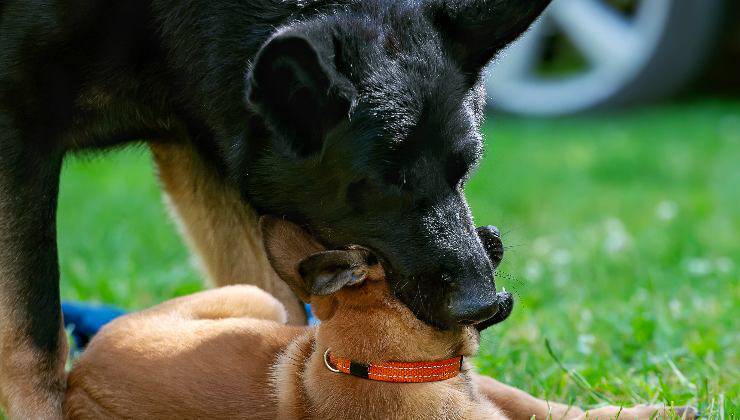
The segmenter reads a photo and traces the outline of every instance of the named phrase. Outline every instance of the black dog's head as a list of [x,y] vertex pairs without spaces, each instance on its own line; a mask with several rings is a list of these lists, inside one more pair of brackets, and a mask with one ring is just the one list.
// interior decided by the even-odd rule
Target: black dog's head
[[487,227],[476,230],[461,188],[481,155],[482,143],[479,129],[485,104],[481,78],[482,67],[503,47],[520,35],[543,10],[550,0],[474,0],[450,2],[438,1],[364,1],[342,6],[334,6],[300,19],[276,32],[260,50],[247,77],[247,100],[256,114],[254,130],[266,132],[265,141],[244,158],[245,176],[242,183],[246,195],[260,212],[281,215],[302,224],[329,247],[354,242],[378,252],[388,269],[394,293],[424,320],[440,327],[483,322],[495,316],[500,303],[494,285],[494,268],[500,261],[502,249],[497,232]]

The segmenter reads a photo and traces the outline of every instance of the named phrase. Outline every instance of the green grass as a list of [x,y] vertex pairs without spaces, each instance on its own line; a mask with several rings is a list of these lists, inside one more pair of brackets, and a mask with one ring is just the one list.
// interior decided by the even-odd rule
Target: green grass
[[[553,120],[491,118],[485,127],[487,156],[466,190],[478,223],[499,225],[509,248],[497,282],[518,295],[518,305],[510,320],[484,334],[481,355],[475,361],[481,371],[547,399],[589,406],[607,402],[627,405],[650,402],[698,405],[708,418],[737,416],[740,334],[737,321],[740,310],[740,102],[707,101],[635,111],[621,115]],[[132,149],[100,157],[71,159],[65,164],[59,211],[59,238],[63,298],[101,301],[136,309],[202,288],[200,278],[164,209],[147,152]]]

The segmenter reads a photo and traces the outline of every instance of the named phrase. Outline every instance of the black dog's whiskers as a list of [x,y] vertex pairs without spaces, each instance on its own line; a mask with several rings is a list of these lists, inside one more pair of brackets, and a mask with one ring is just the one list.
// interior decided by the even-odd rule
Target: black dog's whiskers
[[520,292],[521,289],[525,287],[526,282],[515,275],[504,271],[496,270],[496,277],[498,278],[503,277],[506,281],[504,286],[506,290],[516,296],[516,300],[520,306],[526,306],[525,300]]
[[508,243],[504,245],[504,250],[508,250],[507,251],[511,250],[515,250],[522,247],[526,246],[526,244],[512,244]]
[[498,277],[502,277],[509,281],[510,282],[514,283],[514,287],[518,286],[522,286],[526,283],[525,282],[515,275],[505,271],[497,270],[496,272],[496,276]]

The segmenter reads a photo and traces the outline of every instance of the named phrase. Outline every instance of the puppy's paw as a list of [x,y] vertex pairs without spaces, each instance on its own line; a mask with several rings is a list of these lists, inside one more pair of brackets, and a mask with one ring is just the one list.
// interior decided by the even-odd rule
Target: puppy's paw
[[614,418],[645,420],[660,419],[666,419],[671,420],[675,419],[692,420],[699,418],[698,411],[694,408],[689,406],[673,407],[654,405],[647,405],[643,404],[627,408],[614,406],[601,407],[601,408],[590,410],[581,418],[590,420],[597,419],[616,419]]

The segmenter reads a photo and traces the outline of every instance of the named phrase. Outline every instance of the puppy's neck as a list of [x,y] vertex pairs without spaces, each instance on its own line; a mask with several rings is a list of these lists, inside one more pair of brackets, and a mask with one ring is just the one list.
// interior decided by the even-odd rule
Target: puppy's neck
[[292,345],[280,359],[277,380],[292,386],[280,388],[280,404],[284,413],[294,413],[294,417],[301,418],[309,411],[317,418],[466,418],[465,414],[478,399],[466,366],[460,374],[446,380],[422,383],[391,383],[365,379],[331,370],[325,365],[324,354],[329,348],[333,355],[361,363],[438,361],[457,356],[473,355],[477,345],[477,334],[471,329],[440,331],[418,320],[413,313],[390,294],[385,280],[342,290],[334,295],[310,299],[313,309],[322,322],[302,339]]

